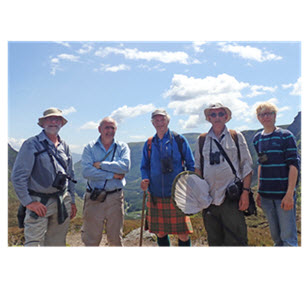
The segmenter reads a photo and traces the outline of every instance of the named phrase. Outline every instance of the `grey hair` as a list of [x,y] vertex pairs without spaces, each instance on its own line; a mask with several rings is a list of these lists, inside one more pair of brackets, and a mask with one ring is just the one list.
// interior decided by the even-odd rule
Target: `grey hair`
[[117,122],[112,118],[108,116],[108,117],[103,118],[100,122],[99,125],[100,128],[102,126],[104,122],[111,122],[115,124],[115,127],[117,127]]

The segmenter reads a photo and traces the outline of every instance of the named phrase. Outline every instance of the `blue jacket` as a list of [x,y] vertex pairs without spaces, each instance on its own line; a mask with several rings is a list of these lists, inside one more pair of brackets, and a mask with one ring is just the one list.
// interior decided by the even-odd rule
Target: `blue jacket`
[[[184,167],[182,165],[182,158],[176,141],[171,131],[168,129],[162,140],[158,138],[157,134],[153,137],[151,155],[151,160],[149,160],[147,142],[145,142],[143,149],[143,155],[140,168],[142,179],[149,179],[150,181],[149,190],[152,195],[158,197],[170,197],[173,180],[180,172],[184,171]],[[180,135],[183,140],[182,152],[187,170],[194,171],[194,158],[188,142],[184,136]],[[168,158],[172,163],[172,172],[163,174],[162,171],[161,160]]]

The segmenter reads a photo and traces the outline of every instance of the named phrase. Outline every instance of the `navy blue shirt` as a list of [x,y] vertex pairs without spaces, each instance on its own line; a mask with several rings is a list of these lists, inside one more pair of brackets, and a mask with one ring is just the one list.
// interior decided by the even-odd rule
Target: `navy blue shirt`
[[261,132],[257,133],[254,138],[253,141],[255,149],[259,156],[263,153],[264,162],[259,157],[258,164],[261,166],[259,182],[259,188],[258,193],[265,198],[282,199],[286,193],[288,186],[289,165],[293,165],[299,170],[299,160],[295,138],[290,131],[276,127],[276,130],[270,134],[266,135]]

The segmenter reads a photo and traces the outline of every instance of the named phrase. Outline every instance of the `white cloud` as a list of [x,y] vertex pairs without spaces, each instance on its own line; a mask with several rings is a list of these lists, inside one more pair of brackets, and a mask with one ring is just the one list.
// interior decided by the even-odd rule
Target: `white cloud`
[[51,69],[50,73],[53,75],[55,75],[58,70],[61,70],[60,64],[61,60],[74,62],[78,62],[79,60],[79,56],[77,56],[69,54],[63,54],[65,53],[57,55],[57,57],[52,57],[50,60]]
[[259,48],[248,46],[242,46],[234,44],[234,45],[222,43],[219,45],[221,46],[220,50],[223,52],[230,52],[236,54],[245,59],[255,60],[259,62],[261,62],[273,60],[280,60],[283,58],[280,56],[276,55],[264,50],[259,49]]
[[145,60],[150,61],[154,60],[159,61],[165,63],[176,63],[187,64],[192,63],[187,53],[180,51],[173,52],[165,51],[140,51],[136,48],[132,49],[127,48],[123,49],[110,47],[106,47],[102,48],[95,52],[95,56],[96,55],[100,57],[105,57],[110,54],[117,54],[124,55],[125,59],[136,60]]
[[25,140],[26,139],[17,139],[10,137],[8,139],[8,143],[9,143],[11,147],[17,151],[19,151],[19,150],[21,146]]
[[288,84],[284,84],[282,85],[283,89],[285,89],[292,88],[292,92],[291,90],[290,95],[299,95],[300,97],[301,93],[302,80],[301,76],[297,81],[296,83],[292,84],[293,83]]
[[248,88],[249,84],[244,82],[240,82],[233,77],[227,74],[221,74],[216,77],[209,76],[204,78],[200,78],[188,77],[184,75],[175,74],[172,80],[169,90],[164,93],[164,97],[170,97],[170,101],[168,108],[174,109],[174,115],[187,115],[190,117],[186,120],[180,120],[180,124],[183,129],[192,129],[203,123],[205,118],[203,112],[206,107],[213,103],[218,102],[222,103],[230,108],[234,117],[240,120],[245,120],[250,117],[248,104],[245,102],[240,100],[242,96],[241,92],[244,88]]
[[62,111],[63,115],[67,115],[72,113],[77,112],[75,108],[72,106],[66,109],[62,109]]
[[176,101],[183,101],[192,99],[196,99],[198,97],[210,96],[217,95],[234,93],[238,95],[240,90],[250,85],[247,83],[237,81],[234,77],[227,74],[221,74],[216,77],[209,76],[204,78],[200,78],[188,77],[186,75],[174,74],[170,88],[167,92],[164,93],[164,97],[171,97],[171,100]]
[[79,56],[77,56],[70,54],[59,54],[57,57],[62,60],[66,60],[74,62],[77,62],[79,60]]
[[121,71],[130,70],[130,66],[123,64],[122,64],[115,66],[111,66],[108,64],[106,65],[102,64],[100,70],[107,72],[116,72]]
[[90,129],[91,130],[93,129],[97,129],[99,125],[99,122],[101,121],[93,122],[95,121],[90,121],[86,123],[79,128],[82,130],[86,130]]
[[91,52],[93,50],[93,46],[92,46],[88,44],[83,44],[81,48],[78,50],[76,52],[82,55],[83,54],[85,54]]
[[119,123],[123,122],[125,119],[129,118],[133,118],[153,111],[154,109],[155,111],[155,106],[152,104],[145,105],[141,104],[138,105],[134,107],[129,107],[125,105],[112,112],[110,116],[114,119]]
[[61,44],[61,45],[66,47],[69,48],[71,47],[69,43],[68,42],[58,41],[54,42],[60,44]]
[[273,93],[277,90],[277,86],[273,87],[270,87],[258,85],[252,85],[251,87],[250,85],[251,93],[245,96],[250,98],[255,97],[257,97],[256,96],[264,94],[267,92]]
[[206,44],[206,42],[198,41],[197,42],[193,42],[193,48],[195,52],[200,53],[204,52],[204,50],[200,47],[205,44]]
[[200,118],[202,118],[198,115],[190,115],[188,119],[189,120],[179,120],[179,124],[181,125],[184,130],[191,129],[195,128],[198,123],[200,122]]

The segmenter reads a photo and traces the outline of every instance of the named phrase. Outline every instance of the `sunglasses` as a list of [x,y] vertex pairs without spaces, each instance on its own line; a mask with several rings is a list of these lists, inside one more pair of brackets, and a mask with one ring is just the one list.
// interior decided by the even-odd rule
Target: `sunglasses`
[[265,113],[259,113],[258,116],[262,118],[264,118],[266,116],[272,116],[276,113],[274,112],[267,112]]
[[218,114],[218,117],[222,117],[226,115],[225,114],[224,112],[219,112],[217,115],[214,111],[213,113],[209,114],[210,117],[215,118],[216,118]]

